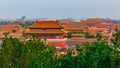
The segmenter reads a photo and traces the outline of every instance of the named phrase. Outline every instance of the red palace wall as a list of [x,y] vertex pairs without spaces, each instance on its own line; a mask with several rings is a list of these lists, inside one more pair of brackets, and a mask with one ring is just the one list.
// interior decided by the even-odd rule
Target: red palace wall
[[[63,35],[59,35],[61,36],[37,36],[41,39],[64,39],[66,37]],[[30,38],[32,38],[32,35],[27,36]]]

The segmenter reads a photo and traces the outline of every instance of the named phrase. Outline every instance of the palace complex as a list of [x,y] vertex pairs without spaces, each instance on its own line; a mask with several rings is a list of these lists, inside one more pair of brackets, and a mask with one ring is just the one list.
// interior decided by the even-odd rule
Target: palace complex
[[23,28],[17,23],[8,23],[8,24],[0,26],[0,38],[4,38],[5,37],[4,34],[7,33],[8,33],[8,37],[10,37],[10,36],[14,38],[18,38],[18,39],[22,38],[23,34]]
[[[11,35],[11,37],[20,39],[21,41],[25,40],[24,33],[26,34],[27,38],[31,38],[34,35],[38,36],[40,39],[45,40],[46,40],[47,45],[55,45],[56,47],[57,48],[74,47],[74,45],[78,43],[79,45],[79,43],[88,42],[92,42],[97,41],[97,37],[96,36],[98,33],[101,34],[102,38],[104,38],[108,40],[109,42],[112,36],[115,32],[116,27],[118,27],[119,30],[120,28],[120,24],[115,24],[111,21],[113,20],[108,19],[98,18],[89,18],[85,20],[81,20],[81,22],[77,23],[72,22],[74,21],[67,20],[69,21],[65,20],[61,22],[57,20],[51,21],[41,21],[37,20],[32,24],[24,28],[17,23],[9,23],[5,25],[0,26],[0,38],[5,38],[5,33],[8,32],[9,32],[8,37],[10,37]],[[91,33],[89,34],[95,37],[89,38],[86,37],[86,33]],[[71,36],[68,36],[69,35]]]

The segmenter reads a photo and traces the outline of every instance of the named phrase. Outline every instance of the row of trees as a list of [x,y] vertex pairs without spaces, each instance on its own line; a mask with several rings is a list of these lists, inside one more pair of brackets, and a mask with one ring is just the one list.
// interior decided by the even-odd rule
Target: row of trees
[[34,23],[34,21],[24,21],[24,23],[22,23],[19,21],[18,23],[23,27],[25,28],[30,25]]
[[95,37],[93,36],[95,35],[93,35],[88,32],[85,33],[85,38],[98,38],[102,38],[102,35],[99,33],[97,33]]
[[[32,38],[24,44],[17,39],[15,38],[7,38],[3,41],[2,45],[2,49],[0,51],[0,67],[3,68],[119,68],[120,62],[120,55],[119,51],[120,45],[120,31],[117,31],[116,34],[112,35],[115,37],[112,40],[111,44],[107,44],[109,43],[107,41],[103,39],[96,42],[90,43],[77,44],[76,46],[76,50],[74,50],[68,49],[66,54],[60,55],[58,55],[57,56],[55,47],[51,45],[52,46],[47,46],[44,42],[39,39],[35,37]],[[75,51],[77,52],[72,52]]]

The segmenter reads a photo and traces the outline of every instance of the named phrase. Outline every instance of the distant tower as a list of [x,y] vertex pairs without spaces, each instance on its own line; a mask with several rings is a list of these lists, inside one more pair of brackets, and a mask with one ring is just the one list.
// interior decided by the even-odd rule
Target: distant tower
[[25,20],[26,18],[26,16],[22,16],[21,20]]

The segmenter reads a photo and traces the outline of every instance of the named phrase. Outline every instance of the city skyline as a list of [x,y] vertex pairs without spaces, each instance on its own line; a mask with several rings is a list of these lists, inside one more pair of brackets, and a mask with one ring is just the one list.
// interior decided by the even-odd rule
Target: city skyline
[[120,1],[118,0],[90,0],[91,1],[85,0],[10,0],[12,1],[6,0],[0,0],[0,10],[1,8],[0,14],[0,18],[20,18],[20,17],[25,15],[26,16],[29,18],[87,18],[92,17],[105,18],[109,18],[116,19],[120,18],[119,14],[120,10],[119,5],[120,7]]

